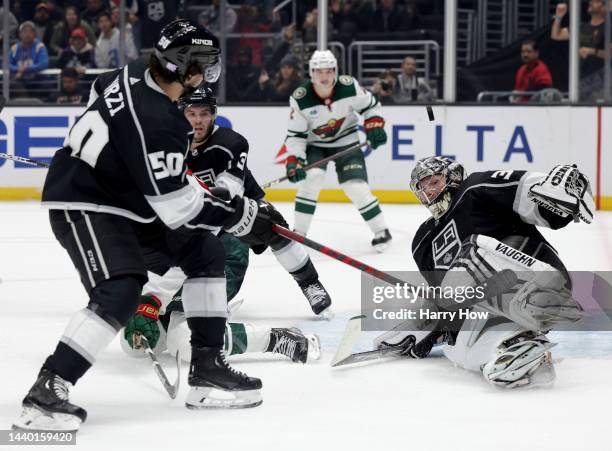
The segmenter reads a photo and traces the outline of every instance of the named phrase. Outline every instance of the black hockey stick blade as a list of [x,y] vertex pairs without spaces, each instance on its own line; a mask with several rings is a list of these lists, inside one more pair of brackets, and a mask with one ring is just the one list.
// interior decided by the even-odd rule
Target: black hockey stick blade
[[141,345],[144,349],[145,353],[150,357],[152,364],[154,370],[171,399],[175,399],[178,393],[180,382],[180,367],[179,354],[178,350],[175,357],[177,370],[177,377],[175,383],[171,384],[161,365],[150,346],[145,336],[144,336],[138,332],[136,334],[136,341],[140,340]]

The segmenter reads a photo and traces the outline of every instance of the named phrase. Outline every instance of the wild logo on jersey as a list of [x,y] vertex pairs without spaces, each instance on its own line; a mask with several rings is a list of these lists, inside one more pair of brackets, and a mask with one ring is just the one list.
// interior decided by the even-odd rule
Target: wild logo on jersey
[[332,118],[324,125],[318,127],[311,131],[316,135],[322,138],[327,138],[335,136],[342,126],[346,118],[342,118],[337,120]]
[[432,243],[432,254],[436,269],[449,269],[452,263],[459,253],[461,245],[456,225],[454,220],[451,220],[444,228],[434,239]]

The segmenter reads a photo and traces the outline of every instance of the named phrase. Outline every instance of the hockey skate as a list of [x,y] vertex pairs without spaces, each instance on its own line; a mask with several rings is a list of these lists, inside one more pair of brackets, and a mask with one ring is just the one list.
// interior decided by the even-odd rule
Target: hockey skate
[[331,310],[331,299],[329,294],[319,280],[317,280],[311,283],[299,283],[300,288],[310,304],[313,312],[325,319],[330,319],[334,316]]
[[488,382],[501,387],[509,388],[545,386],[551,386],[556,376],[551,355],[549,350],[557,344],[549,342],[545,336],[532,331],[523,331],[503,341],[498,348],[496,358],[482,366],[483,375]]
[[186,407],[192,409],[213,409],[246,408],[258,406],[262,403],[262,397],[260,391],[262,384],[260,379],[251,377],[230,367],[226,361],[224,351],[219,347],[192,347],[192,355],[188,383],[192,387],[186,398]]
[[381,253],[385,251],[389,247],[392,237],[388,229],[384,229],[383,231],[377,232],[371,242],[372,246],[374,247],[377,252]]
[[294,362],[299,363],[306,363],[306,362],[320,359],[321,353],[320,348],[320,344],[318,336],[313,334],[303,334],[298,328],[272,328],[271,333],[270,342],[266,351],[287,356]]
[[86,420],[87,412],[82,408],[70,403],[68,399],[69,389],[72,384],[46,369],[42,369],[36,381],[22,402],[23,409],[21,415],[13,424],[13,429],[44,431],[60,431],[73,432],[78,430],[82,422]]

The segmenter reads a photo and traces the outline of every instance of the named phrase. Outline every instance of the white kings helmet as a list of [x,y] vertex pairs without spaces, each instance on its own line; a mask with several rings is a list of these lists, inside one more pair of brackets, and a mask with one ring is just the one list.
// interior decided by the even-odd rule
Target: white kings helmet
[[309,61],[309,71],[310,77],[312,77],[315,69],[334,69],[337,77],[338,75],[337,61],[333,53],[329,50],[316,50],[311,57]]

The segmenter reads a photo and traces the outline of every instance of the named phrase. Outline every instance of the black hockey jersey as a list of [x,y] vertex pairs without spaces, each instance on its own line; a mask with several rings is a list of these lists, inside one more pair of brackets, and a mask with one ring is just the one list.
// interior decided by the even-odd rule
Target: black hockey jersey
[[[472,234],[479,234],[489,236],[501,241],[513,236],[513,246],[520,247],[523,252],[537,257],[543,246],[555,252],[537,229],[536,225],[557,229],[566,225],[571,221],[571,217],[563,218],[540,207],[526,197],[530,187],[544,179],[546,174],[522,171],[499,170],[501,171],[476,172],[467,177],[457,189],[447,212],[438,221],[431,217],[420,226],[413,240],[412,247],[413,256],[418,267],[430,284],[435,285],[439,284],[461,249],[461,243]],[[516,243],[516,237],[520,237],[521,243]]]
[[193,173],[210,186],[220,186],[227,189],[232,197],[236,195],[243,196],[258,200],[263,198],[265,194],[254,178],[247,165],[249,147],[248,142],[243,136],[229,128],[215,126],[211,135],[205,142],[189,152],[187,159],[187,165]]
[[227,225],[242,213],[243,201],[236,197],[231,203],[222,202],[187,182],[185,160],[188,149],[188,134],[191,130],[190,124],[156,83],[145,66],[138,61],[116,72],[113,80],[104,87],[103,95],[95,99],[71,129],[62,149],[56,152],[47,175],[43,191],[43,205],[52,209],[76,209],[120,215],[135,221],[149,223],[159,218],[170,228],[185,226],[192,228],[216,229],[219,225]]

